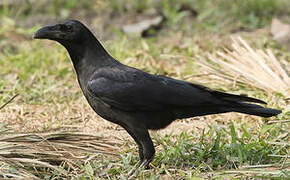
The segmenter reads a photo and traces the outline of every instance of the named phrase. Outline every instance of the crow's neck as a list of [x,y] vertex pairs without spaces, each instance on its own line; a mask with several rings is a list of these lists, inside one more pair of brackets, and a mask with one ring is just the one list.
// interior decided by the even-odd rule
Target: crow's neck
[[80,78],[90,76],[93,72],[99,68],[118,62],[108,54],[99,41],[95,38],[88,38],[91,40],[87,40],[82,43],[77,44],[75,43],[66,43],[61,42],[61,43],[67,50],[70,56],[75,69],[77,74]]

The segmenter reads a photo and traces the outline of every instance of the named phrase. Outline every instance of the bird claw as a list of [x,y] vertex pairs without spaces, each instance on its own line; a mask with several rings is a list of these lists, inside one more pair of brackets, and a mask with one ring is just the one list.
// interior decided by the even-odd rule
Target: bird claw
[[145,159],[139,166],[139,168],[147,168],[145,169],[149,168],[149,163],[153,160],[149,159]]
[[135,175],[135,172],[140,169],[146,168],[146,170],[149,166],[149,163],[153,160],[151,159],[146,159],[142,161],[140,161],[134,166],[127,175],[127,177],[130,177],[127,179],[133,179]]

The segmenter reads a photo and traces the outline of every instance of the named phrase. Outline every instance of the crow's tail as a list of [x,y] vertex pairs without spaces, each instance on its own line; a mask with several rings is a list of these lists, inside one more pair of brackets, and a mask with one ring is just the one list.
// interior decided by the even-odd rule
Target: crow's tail
[[234,111],[237,112],[253,115],[264,117],[269,117],[277,115],[281,113],[282,111],[280,110],[268,108],[265,108],[259,105],[247,103],[239,103],[239,106],[234,108]]
[[280,110],[268,108],[263,108],[265,107],[255,104],[250,104],[253,103],[265,104],[267,103],[261,100],[249,97],[239,95],[235,95],[221,92],[215,91],[210,92],[220,99],[224,100],[231,103],[233,108],[232,107],[232,111],[237,112],[253,115],[265,117],[269,117],[277,115],[281,113],[282,111]]

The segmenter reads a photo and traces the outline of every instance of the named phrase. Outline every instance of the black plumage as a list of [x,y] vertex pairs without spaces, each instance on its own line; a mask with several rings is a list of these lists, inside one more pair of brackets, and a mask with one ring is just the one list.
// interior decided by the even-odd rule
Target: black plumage
[[280,110],[265,108],[254,103],[267,104],[260,100],[249,97],[229,94],[212,90],[206,87],[175,79],[163,76],[153,75],[129,66],[122,64],[109,55],[100,43],[95,37],[81,22],[75,20],[71,20],[64,23],[51,26],[47,26],[40,29],[34,34],[34,38],[39,39],[49,39],[57,41],[65,47],[69,53],[75,69],[80,86],[88,102],[97,114],[107,120],[122,126],[132,137],[136,142],[139,148],[140,166],[146,166],[152,161],[155,152],[153,144],[147,129],[159,129],[164,128],[177,119],[212,114],[231,112],[237,112],[265,117],[274,116],[282,112]]

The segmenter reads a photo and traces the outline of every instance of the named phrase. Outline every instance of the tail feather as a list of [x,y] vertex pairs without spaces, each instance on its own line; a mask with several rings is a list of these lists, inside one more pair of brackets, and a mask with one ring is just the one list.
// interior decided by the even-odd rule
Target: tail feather
[[245,96],[246,95],[237,95],[225,93],[217,91],[212,91],[213,94],[217,97],[219,97],[224,100],[236,102],[251,102],[263,104],[267,104],[267,103],[261,100]]
[[261,100],[245,96],[239,95],[235,95],[221,92],[217,91],[212,91],[213,94],[221,99],[231,103],[233,106],[233,111],[247,114],[265,117],[269,117],[277,115],[281,113],[282,111],[280,110],[268,108],[265,108],[259,105],[256,104],[246,103],[249,102],[264,104],[268,104],[267,103]]
[[173,109],[173,112],[176,118],[185,118],[199,116],[212,114],[216,114],[230,112],[237,112],[246,114],[259,116],[264,117],[268,117],[275,116],[281,113],[283,111],[279,110],[270,108],[265,108],[261,105],[253,104],[251,103],[267,104],[267,103],[261,100],[241,95],[235,95],[221,92],[217,91],[211,90],[203,86],[194,85],[194,87],[201,88],[199,89],[205,90],[212,94],[213,96],[219,100],[217,104],[214,103],[206,105],[184,107]]
[[268,117],[275,116],[281,113],[283,111],[279,110],[270,108],[265,108],[259,105],[246,103],[239,103],[240,105],[239,107],[235,107],[234,110],[236,112],[238,112],[253,115],[264,117]]

